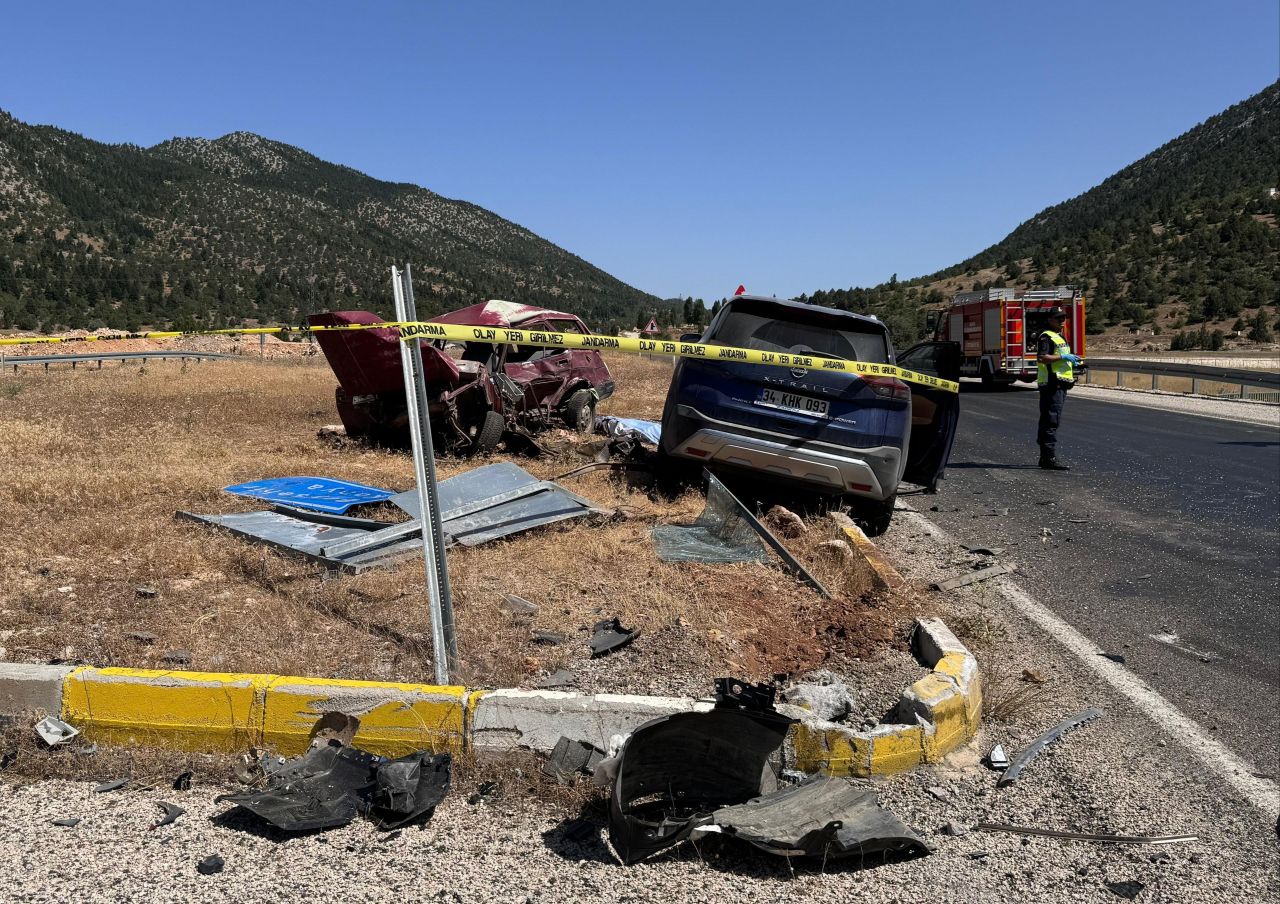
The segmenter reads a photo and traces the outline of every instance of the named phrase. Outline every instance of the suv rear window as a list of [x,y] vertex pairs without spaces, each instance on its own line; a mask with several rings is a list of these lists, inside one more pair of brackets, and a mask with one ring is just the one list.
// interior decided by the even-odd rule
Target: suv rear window
[[[833,328],[818,324],[801,322],[794,319],[779,319],[731,309],[709,341],[716,344],[766,351],[805,354],[875,363],[888,363],[888,347],[883,329],[863,331],[850,328]],[[779,309],[783,317],[793,312]]]

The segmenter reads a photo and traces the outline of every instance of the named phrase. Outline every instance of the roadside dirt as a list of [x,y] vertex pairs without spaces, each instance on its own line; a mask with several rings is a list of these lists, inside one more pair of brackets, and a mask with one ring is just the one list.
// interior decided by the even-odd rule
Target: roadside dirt
[[[333,377],[321,358],[309,361],[166,363],[127,370],[35,372],[6,377],[0,397],[0,456],[8,465],[0,496],[11,536],[0,551],[0,659],[420,681],[431,674],[428,626],[420,561],[410,556],[390,570],[328,578],[313,565],[174,518],[174,511],[231,512],[261,507],[220,491],[230,483],[272,476],[323,475],[401,490],[413,485],[408,454],[317,439],[317,429],[333,420]],[[869,687],[887,670],[898,676],[912,663],[905,647],[914,600],[871,593],[867,572],[823,553],[818,546],[840,536],[836,525],[817,515],[789,546],[836,594],[827,601],[772,562],[735,565],[667,564],[658,559],[647,534],[656,523],[692,523],[704,505],[698,492],[670,500],[651,494],[644,483],[597,471],[569,482],[570,488],[617,515],[590,523],[570,522],[449,555],[465,680],[475,685],[534,686],[557,669],[572,667],[576,689],[705,695],[715,675],[729,673],[755,680],[827,667]],[[621,357],[611,363],[621,389],[601,413],[657,416],[670,372],[670,361]],[[550,455],[507,457],[540,478],[552,478],[584,463],[598,441],[555,430],[545,437]],[[643,633],[630,647],[596,661],[588,659],[587,638],[594,622],[615,616]],[[507,592],[523,596],[539,607],[530,618],[515,618],[502,607]],[[442,479],[484,462],[450,457],[438,463]],[[536,643],[534,630],[566,635],[561,644]]]

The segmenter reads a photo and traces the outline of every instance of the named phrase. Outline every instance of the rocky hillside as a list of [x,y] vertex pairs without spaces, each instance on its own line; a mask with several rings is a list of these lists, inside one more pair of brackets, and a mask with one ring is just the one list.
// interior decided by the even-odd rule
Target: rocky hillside
[[[1037,213],[1002,240],[961,263],[929,276],[867,288],[815,292],[812,300],[883,314],[902,332],[918,334],[923,328],[923,307],[937,304],[954,292],[994,286],[1083,285],[1090,303],[1090,332],[1126,336],[1167,345],[1179,331],[1241,333],[1240,339],[1268,334],[1280,293],[1280,195],[1280,86],[1278,82],[1176,138],[1081,195]],[[1254,332],[1260,310],[1268,329]]]
[[448,199],[415,185],[384,182],[257,135],[237,131],[216,140],[177,138],[151,148],[103,144],[53,127],[25,125],[0,111],[0,328],[44,329],[226,326],[247,321],[294,322],[313,310],[367,308],[390,314],[389,268],[393,262],[412,262],[420,314],[438,313],[491,297],[535,302],[574,311],[598,327],[632,324],[639,308],[651,309],[660,302],[524,228],[474,204]]

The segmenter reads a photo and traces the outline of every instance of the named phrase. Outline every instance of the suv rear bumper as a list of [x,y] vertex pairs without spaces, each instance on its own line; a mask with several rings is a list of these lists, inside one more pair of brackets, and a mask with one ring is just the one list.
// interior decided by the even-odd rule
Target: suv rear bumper
[[684,418],[701,420],[705,423],[667,452],[683,459],[744,469],[783,481],[801,483],[812,489],[831,493],[850,494],[883,501],[897,491],[902,466],[902,450],[891,446],[851,449],[838,453],[831,452],[825,443],[822,449],[791,437],[773,439],[746,431],[718,429],[720,425],[682,404],[679,414]]

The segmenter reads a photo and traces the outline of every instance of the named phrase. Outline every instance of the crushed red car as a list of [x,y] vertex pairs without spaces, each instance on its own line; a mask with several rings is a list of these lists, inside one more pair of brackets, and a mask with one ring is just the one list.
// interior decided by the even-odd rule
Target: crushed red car
[[[444,448],[480,453],[495,448],[508,431],[530,437],[532,431],[558,420],[581,432],[591,431],[596,403],[611,395],[615,386],[605,363],[597,351],[441,341],[422,342],[423,367],[435,440]],[[317,333],[317,340],[340,384],[335,392],[338,411],[348,435],[383,442],[401,442],[407,434],[408,418],[397,333],[389,328]],[[555,332],[591,334],[586,325],[572,314],[494,299],[433,318],[429,322]],[[312,325],[374,324],[384,319],[366,310],[312,314],[308,319]]]

